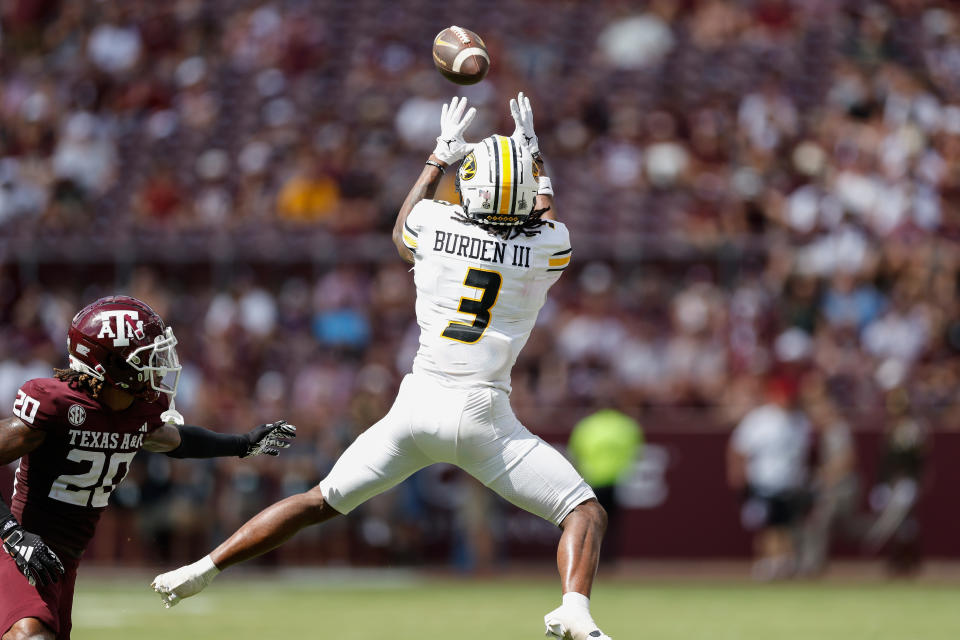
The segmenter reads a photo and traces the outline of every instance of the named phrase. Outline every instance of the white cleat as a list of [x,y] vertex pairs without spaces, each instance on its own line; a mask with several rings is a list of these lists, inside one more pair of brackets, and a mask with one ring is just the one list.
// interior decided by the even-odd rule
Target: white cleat
[[613,640],[601,631],[588,613],[579,612],[564,606],[562,606],[547,614],[544,618],[546,629],[546,636],[560,640]]

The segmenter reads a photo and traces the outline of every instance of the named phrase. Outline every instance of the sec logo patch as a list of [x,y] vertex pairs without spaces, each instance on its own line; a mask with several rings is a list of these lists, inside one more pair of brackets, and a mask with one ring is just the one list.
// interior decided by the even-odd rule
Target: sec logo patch
[[74,426],[79,426],[84,423],[86,416],[85,410],[81,405],[74,404],[69,407],[67,414],[68,421]]

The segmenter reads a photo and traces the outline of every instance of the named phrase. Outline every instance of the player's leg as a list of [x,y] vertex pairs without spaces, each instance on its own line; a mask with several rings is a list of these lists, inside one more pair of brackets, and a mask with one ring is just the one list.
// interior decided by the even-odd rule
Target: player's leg
[[28,617],[19,620],[3,635],[1,640],[56,640],[56,633],[37,618]]
[[340,457],[327,477],[316,487],[308,491],[285,499],[265,509],[245,524],[208,556],[195,563],[158,576],[152,585],[169,607],[203,590],[222,569],[258,556],[279,546],[301,529],[349,512],[370,498],[392,487],[432,462],[419,448],[413,438],[410,423],[417,401],[409,391],[410,386],[405,379],[394,405],[385,417],[358,437]]
[[558,638],[601,640],[607,637],[599,630],[590,613],[589,598],[597,569],[602,539],[606,526],[606,513],[597,501],[594,493],[565,457],[540,438],[529,432],[515,417],[505,394],[489,391],[479,392],[488,394],[486,406],[472,398],[461,420],[458,465],[510,502],[561,527],[562,533],[557,556],[564,604],[544,617],[548,633]]
[[218,569],[223,570],[230,566],[256,557],[281,545],[300,530],[308,526],[322,523],[339,515],[348,513],[367,500],[391,488],[431,462],[420,451],[413,441],[404,412],[392,410],[387,416],[358,437],[342,454],[327,477],[311,490],[285,499],[267,508],[252,519],[215,550],[210,557]]
[[228,567],[261,555],[279,546],[305,527],[326,521],[339,514],[326,503],[319,488],[315,487],[309,491],[286,498],[268,507],[248,521],[210,554],[196,562],[157,576],[151,586],[157,591],[168,608],[185,598],[195,595],[207,587],[220,572]]
[[215,566],[221,571],[231,566],[259,556],[281,545],[303,528],[325,522],[340,514],[325,501],[319,487],[284,499],[264,509],[245,524],[210,554],[210,558]]
[[65,571],[59,582],[54,585],[59,591],[57,602],[58,630],[56,634],[56,640],[70,640],[72,628],[72,612],[75,587],[80,560],[68,558],[63,560]]
[[562,594],[578,593],[590,598],[593,582],[599,561],[601,544],[607,525],[607,513],[596,499],[591,499],[580,504],[561,522],[560,526],[563,532],[558,546],[557,561],[561,579]]
[[[62,582],[66,575],[58,582],[39,587],[31,586],[19,570],[14,560],[7,554],[0,551],[0,639],[5,640],[38,639],[55,640],[59,619],[58,613]],[[72,568],[69,562],[65,562],[65,567]]]

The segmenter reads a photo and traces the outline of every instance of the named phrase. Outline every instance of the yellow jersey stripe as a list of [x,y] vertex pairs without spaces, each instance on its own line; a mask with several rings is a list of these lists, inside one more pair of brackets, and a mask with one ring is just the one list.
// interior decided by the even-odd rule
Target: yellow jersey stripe
[[408,233],[403,233],[403,239],[404,243],[409,247],[407,248],[416,249],[417,247],[417,240],[409,235]]
[[512,149],[508,138],[501,136],[497,136],[497,140],[499,148],[501,175],[500,193],[499,204],[497,212],[503,214],[509,214],[511,209],[513,184],[514,180],[513,172]]
[[567,265],[570,261],[571,255],[566,256],[557,258],[550,258],[548,263],[550,267],[554,267],[563,266]]

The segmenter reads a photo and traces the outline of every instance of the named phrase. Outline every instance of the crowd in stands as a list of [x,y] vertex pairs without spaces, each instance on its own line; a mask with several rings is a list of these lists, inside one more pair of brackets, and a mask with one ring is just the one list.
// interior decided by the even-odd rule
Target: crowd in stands
[[[559,217],[571,228],[574,266],[556,285],[513,375],[513,404],[532,430],[562,441],[577,417],[602,404],[630,408],[649,428],[731,427],[759,402],[768,379],[807,380],[855,417],[871,416],[889,391],[902,389],[938,429],[956,425],[960,338],[960,6],[932,0],[653,0],[468,2],[251,0],[14,0],[3,4],[0,39],[0,397],[12,398],[19,383],[63,364],[65,329],[74,311],[100,295],[121,291],[146,299],[176,329],[186,367],[177,403],[193,422],[240,430],[277,416],[300,424],[298,444],[272,491],[277,494],[314,482],[356,434],[384,414],[417,346],[412,279],[389,245],[393,217],[434,143],[441,104],[454,94],[466,95],[481,111],[467,138],[511,131],[507,100],[522,89],[533,101],[538,134],[556,187]],[[486,81],[464,89],[447,83],[431,66],[428,44],[439,29],[458,22],[484,36],[494,63]],[[264,480],[223,462],[220,509],[227,530],[263,502],[249,485]],[[201,469],[162,460],[131,485],[146,492],[148,477],[165,477],[185,495],[210,490]],[[449,178],[438,197],[457,201]]]

